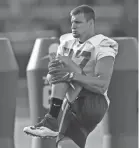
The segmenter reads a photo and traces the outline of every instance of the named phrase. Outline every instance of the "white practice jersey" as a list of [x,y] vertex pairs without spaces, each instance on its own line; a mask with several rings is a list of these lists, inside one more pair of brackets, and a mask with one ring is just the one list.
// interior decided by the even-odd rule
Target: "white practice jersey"
[[[81,67],[86,74],[86,75],[93,76],[91,77],[96,76],[95,71],[95,66],[98,60],[102,58],[107,56],[111,56],[115,58],[118,52],[118,43],[112,39],[109,38],[101,34],[96,35],[92,37],[80,45],[79,40],[74,38],[71,33],[63,35],[62,35],[60,38],[60,46],[58,47],[57,54],[59,54],[63,56],[69,56],[75,63]],[[108,104],[110,102],[107,96],[107,90],[104,94],[107,100]]]

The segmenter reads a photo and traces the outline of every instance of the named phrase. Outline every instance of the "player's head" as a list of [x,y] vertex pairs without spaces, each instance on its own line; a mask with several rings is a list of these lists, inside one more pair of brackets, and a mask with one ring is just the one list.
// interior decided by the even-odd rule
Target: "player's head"
[[93,9],[91,9],[93,8],[87,5],[82,5],[80,6],[79,6],[73,9],[70,14],[71,18],[71,27],[72,33],[75,38],[79,38],[83,35],[86,35],[91,33],[89,32],[94,32],[94,27],[95,17],[95,13]]

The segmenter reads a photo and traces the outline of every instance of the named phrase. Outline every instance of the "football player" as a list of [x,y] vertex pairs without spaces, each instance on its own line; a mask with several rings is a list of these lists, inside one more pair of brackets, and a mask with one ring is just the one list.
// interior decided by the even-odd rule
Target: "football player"
[[[51,99],[52,103],[48,114],[46,114],[44,118],[41,122],[34,126],[25,127],[23,131],[33,136],[44,137],[57,137],[57,146],[64,137],[68,137],[74,141],[80,148],[84,148],[87,137],[94,129],[100,122],[104,116],[109,106],[110,102],[107,93],[113,71],[113,69],[115,58],[118,52],[118,46],[117,42],[112,39],[101,34],[95,34],[95,15],[94,11],[90,6],[86,5],[82,5],[73,9],[70,14],[71,16],[71,29],[72,33],[66,34],[60,37],[60,44],[57,51],[57,57],[51,60],[48,66],[49,71],[47,77],[52,89]],[[59,117],[59,114],[62,107],[62,116]]]

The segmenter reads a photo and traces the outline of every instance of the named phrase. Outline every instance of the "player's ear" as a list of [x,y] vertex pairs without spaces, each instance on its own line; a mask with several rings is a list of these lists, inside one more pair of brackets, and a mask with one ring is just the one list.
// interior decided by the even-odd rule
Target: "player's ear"
[[93,18],[92,21],[93,26],[95,26],[95,20]]
[[91,18],[88,22],[90,26],[94,26],[94,20],[92,19]]

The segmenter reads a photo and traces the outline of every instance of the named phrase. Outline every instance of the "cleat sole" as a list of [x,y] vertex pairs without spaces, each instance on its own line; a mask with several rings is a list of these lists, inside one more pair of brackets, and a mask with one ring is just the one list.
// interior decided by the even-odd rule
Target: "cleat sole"
[[25,133],[29,136],[38,137],[38,138],[47,139],[54,139],[58,136],[40,136],[33,134],[32,134],[28,132],[23,131],[25,132],[23,133]]

